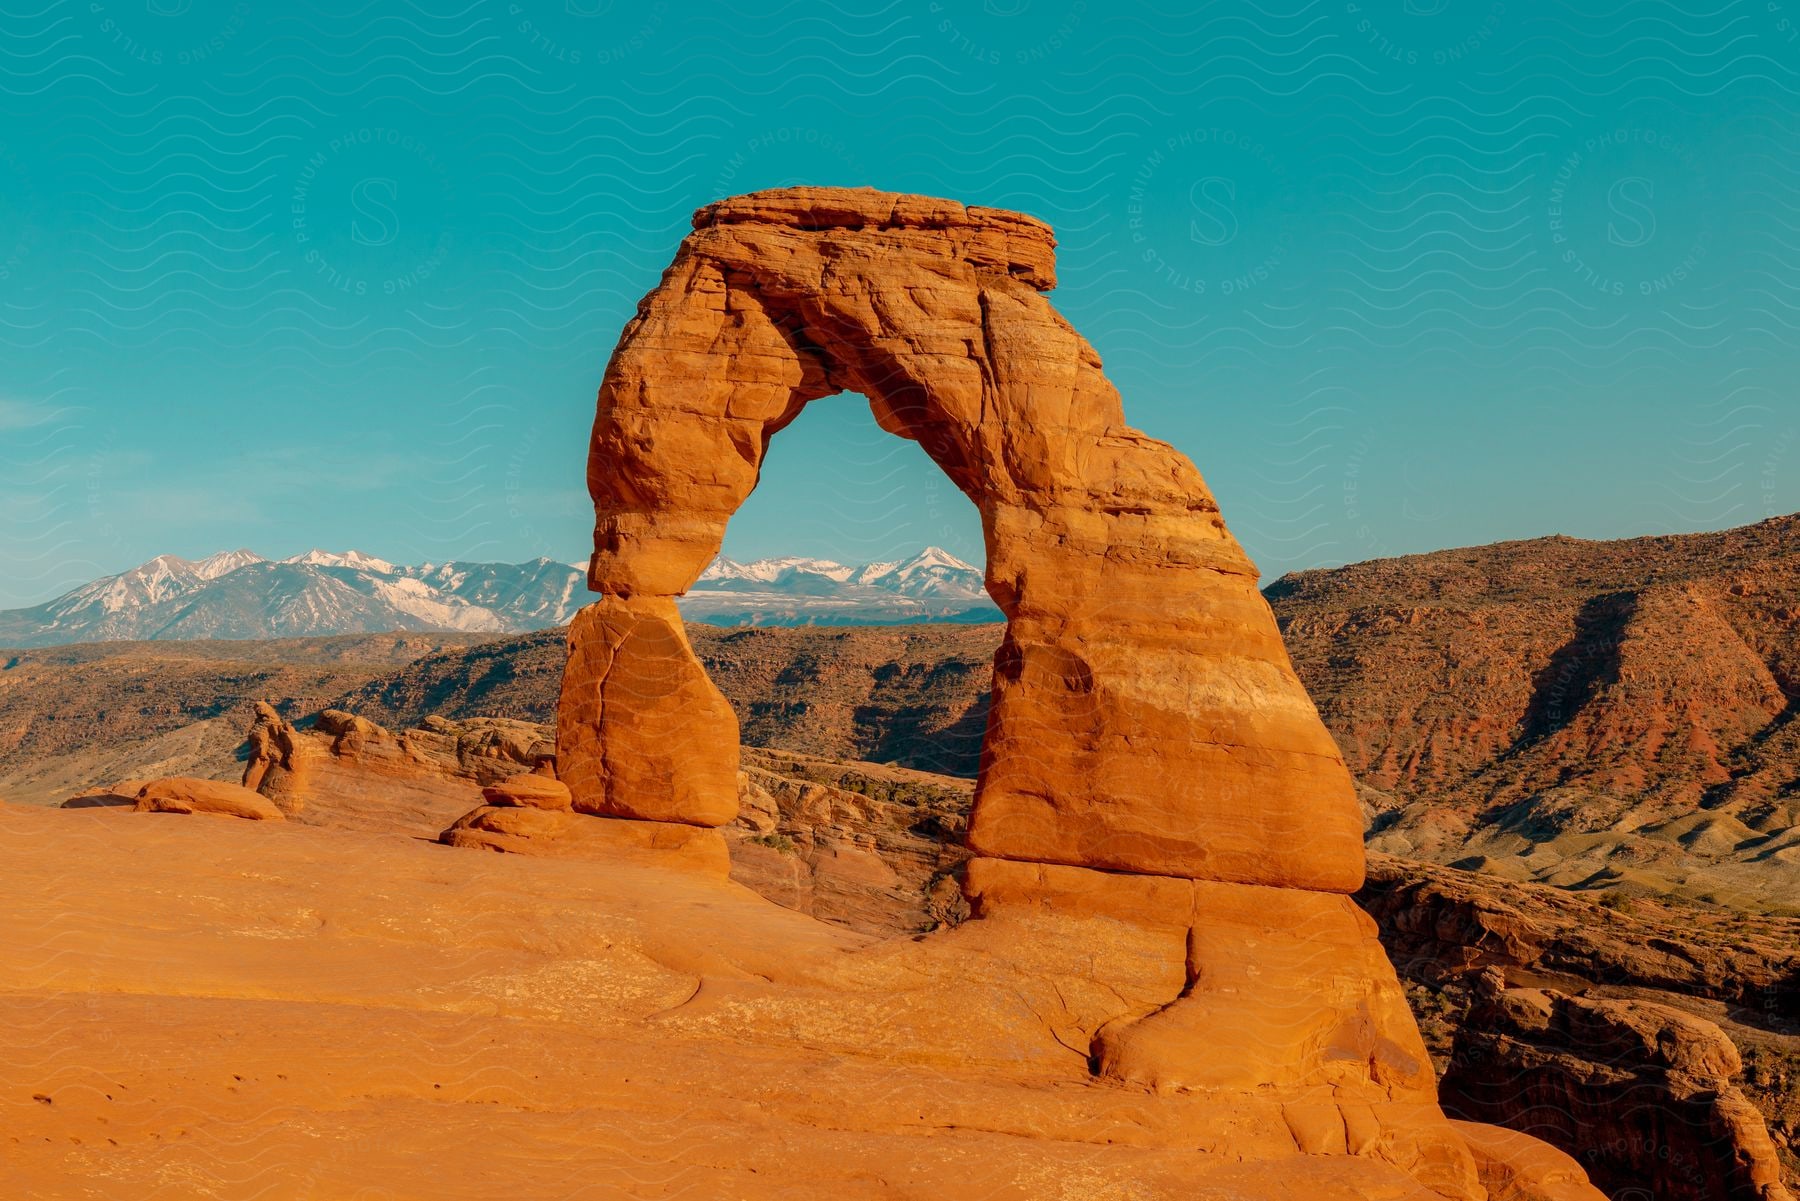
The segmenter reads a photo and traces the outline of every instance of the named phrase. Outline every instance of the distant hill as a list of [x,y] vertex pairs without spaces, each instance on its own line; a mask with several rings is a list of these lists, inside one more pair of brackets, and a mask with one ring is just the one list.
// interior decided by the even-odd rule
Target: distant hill
[[[193,561],[166,554],[118,575],[97,579],[43,605],[0,612],[0,647],[32,647],[96,641],[283,638],[395,631],[450,631],[499,634],[560,626],[591,599],[582,569],[544,558],[521,564],[451,562],[404,567],[357,551],[339,553],[316,550],[275,562],[241,549]],[[885,624],[933,620],[987,621],[999,615],[985,595],[981,571],[933,547],[907,560],[853,567],[816,559],[771,559],[741,564],[722,557],[709,568],[682,606],[691,620],[726,625]]]
[[[798,750],[833,758],[889,762],[924,771],[972,777],[978,768],[994,654],[1002,633],[999,625],[960,624],[872,627],[722,629],[693,624],[687,631],[698,657],[737,712],[744,743]],[[563,633],[548,630],[465,647],[451,647],[389,670],[345,692],[331,703],[395,728],[410,727],[432,713],[451,717],[490,716],[553,722],[564,656]]]
[[[1298,669],[1379,815],[1372,845],[1401,854],[1481,866],[1557,884],[1710,890],[1783,880],[1800,895],[1800,557],[1800,515],[1721,532],[1601,542],[1555,537],[1417,555],[1285,576],[1266,589]],[[1684,877],[1700,861],[1719,868]]]
[[423,655],[466,647],[487,636],[451,633],[392,633],[289,640],[125,642],[74,645],[0,652],[0,801],[54,802],[97,782],[167,774],[233,775],[238,770],[235,751],[244,740],[253,701],[267,698],[289,713],[314,713],[338,696]]

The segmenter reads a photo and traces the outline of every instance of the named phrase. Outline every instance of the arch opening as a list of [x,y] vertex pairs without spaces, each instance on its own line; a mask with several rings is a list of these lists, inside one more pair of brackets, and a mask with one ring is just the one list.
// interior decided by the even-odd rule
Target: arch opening
[[[720,555],[734,564],[782,558],[826,560],[851,568],[904,561],[935,547],[980,571],[985,556],[979,514],[915,442],[888,434],[873,418],[871,401],[857,393],[844,391],[811,402],[789,423],[771,434],[755,486],[728,523]],[[715,624],[746,624],[714,617],[714,607],[694,604],[707,588],[706,576],[681,602],[690,619]],[[879,623],[914,621],[931,614],[898,606]],[[879,597],[872,593],[866,598],[877,613]],[[792,624],[807,624],[803,614],[794,614]],[[774,624],[790,624],[785,614]],[[832,624],[828,612],[818,620]]]

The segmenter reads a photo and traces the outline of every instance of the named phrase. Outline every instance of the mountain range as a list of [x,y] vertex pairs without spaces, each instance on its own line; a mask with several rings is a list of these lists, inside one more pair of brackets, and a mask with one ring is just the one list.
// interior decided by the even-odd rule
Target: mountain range
[[680,604],[687,619],[720,625],[804,625],[905,624],[924,620],[975,622],[998,621],[1000,614],[986,594],[982,571],[934,546],[908,559],[851,566],[824,559],[787,557],[740,563],[721,556],[706,569]]
[[[406,566],[359,552],[312,551],[276,561],[242,549],[191,560],[165,554],[124,572],[94,580],[40,606],[0,611],[0,646],[30,647],[94,641],[279,638],[391,631],[523,632],[563,625],[590,599],[583,568],[542,557],[522,564],[452,562]],[[836,625],[992,620],[999,616],[984,592],[981,571],[932,546],[907,560],[851,566],[820,559],[780,558],[741,563],[722,557],[709,567],[681,606],[690,620],[723,625]]]

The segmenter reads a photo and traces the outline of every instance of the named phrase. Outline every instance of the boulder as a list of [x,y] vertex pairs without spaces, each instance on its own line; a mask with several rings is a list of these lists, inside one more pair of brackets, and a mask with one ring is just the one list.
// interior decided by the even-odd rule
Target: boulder
[[[553,771],[554,747],[545,726],[501,718],[448,719],[427,716],[420,728],[392,731],[362,716],[331,708],[320,713],[309,725],[287,722],[267,703],[258,703],[248,736],[249,759],[244,777],[294,821],[343,829],[401,832],[433,837],[449,822],[483,802],[483,790],[526,775]],[[518,786],[513,803],[522,803],[527,791],[553,807],[558,794],[555,779],[537,774],[538,783]]]
[[187,777],[170,777],[149,782],[137,794],[135,804],[136,811],[190,814],[199,813],[255,820],[284,821],[284,815],[272,801],[258,793],[231,782]]
[[718,831],[677,823],[595,818],[570,811],[531,807],[486,805],[467,813],[439,835],[439,841],[448,846],[548,858],[651,862],[661,866],[682,868],[723,880],[731,870],[725,841]]

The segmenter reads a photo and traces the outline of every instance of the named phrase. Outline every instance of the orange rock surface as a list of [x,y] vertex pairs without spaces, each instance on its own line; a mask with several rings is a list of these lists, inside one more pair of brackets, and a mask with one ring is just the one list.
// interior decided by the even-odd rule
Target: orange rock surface
[[[367,1196],[393,1201],[484,1201],[497,1196],[905,1201],[1235,1197],[1253,1201],[1481,1201],[1480,1164],[1426,1094],[1275,1081],[1253,1090],[1200,1086],[1163,1092],[1091,1077],[1087,1050],[1099,1029],[1158,1007],[1188,987],[1182,919],[1120,920],[1093,904],[994,903],[981,919],[926,938],[872,938],[783,909],[740,886],[656,854],[569,860],[451,850],[406,833],[241,821],[154,820],[113,809],[59,810],[0,808],[0,873],[9,883],[8,921],[0,925],[0,1195],[25,1198],[256,1197],[271,1201]],[[594,828],[683,826],[570,816]],[[1510,1197],[1599,1196],[1524,1190]]]
[[553,780],[533,775],[533,783],[512,784],[538,770],[546,770],[554,751],[542,727],[525,722],[487,717],[457,721],[428,716],[420,727],[394,732],[364,717],[336,709],[322,710],[308,729],[283,720],[270,705],[258,701],[247,739],[249,755],[243,781],[273,801],[291,821],[340,829],[403,830],[434,837],[450,822],[483,803],[488,789],[511,789],[520,798],[527,792],[567,802],[567,789]]
[[[1255,576],[1191,463],[1130,427],[1093,351],[1039,294],[1055,284],[1050,230],[1021,215],[863,189],[789,189],[709,205],[620,341],[601,387],[588,471],[598,521],[590,581],[603,596],[571,626],[553,763],[568,796],[520,778],[551,763],[547,747],[476,763],[483,802],[431,843],[376,830],[128,821],[109,809],[0,815],[0,868],[20,896],[0,931],[1,1112],[24,1188],[99,1179],[88,1195],[141,1197],[225,1180],[243,1196],[548,1196],[701,1197],[1421,1199],[1599,1201],[1567,1163],[1534,1142],[1470,1138],[1443,1115],[1423,1044],[1371,922],[1346,894],[1363,880],[1361,821],[1346,768],[1292,670]],[[780,908],[729,879],[723,833],[756,780],[738,772],[737,720],[694,656],[672,603],[718,551],[726,522],[754,485],[768,441],[809,401],[847,388],[867,395],[883,427],[919,442],[982,512],[990,590],[1007,617],[970,828],[966,889],[975,919],[919,937],[872,938]],[[326,767],[414,769],[408,738],[334,711],[306,738],[265,721],[250,770],[273,796],[289,781],[299,814],[327,803]],[[761,820],[839,803],[775,785]],[[169,873],[207,886],[168,889]]]
[[[702,208],[668,271],[624,331],[601,385],[587,475],[597,514],[590,584],[609,599],[575,628],[559,726],[559,770],[583,807],[624,816],[714,824],[729,819],[736,739],[699,680],[670,660],[687,651],[665,600],[685,591],[719,550],[728,519],[754,488],[768,442],[812,400],[848,389],[865,395],[884,429],[918,442],[982,513],[990,591],[1010,622],[999,656],[971,844],[988,856],[1215,880],[1350,892],[1361,882],[1360,822],[1345,765],[1293,672],[1250,563],[1228,531],[1198,471],[1174,449],[1131,429],[1095,352],[1039,293],[1054,286],[1054,239],[1047,225],[1017,214],[865,189],[795,188],[735,198]],[[603,689],[640,697],[636,706],[592,703]],[[608,758],[620,738],[634,751]]]
[[729,705],[695,658],[673,601],[657,597],[608,597],[581,610],[570,627],[568,657],[558,702],[557,775],[571,790],[575,810],[588,814],[720,826],[736,817],[738,724]]
[[224,781],[184,777],[171,777],[148,782],[136,795],[134,808],[138,812],[217,815],[253,820],[280,821],[285,817],[276,805],[255,791]]

